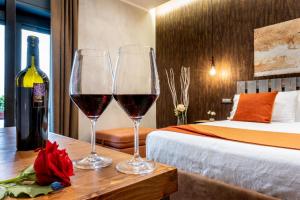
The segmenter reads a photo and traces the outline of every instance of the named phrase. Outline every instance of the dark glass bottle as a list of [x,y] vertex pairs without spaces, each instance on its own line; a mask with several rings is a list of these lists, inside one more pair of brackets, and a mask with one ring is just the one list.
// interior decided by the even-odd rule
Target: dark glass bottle
[[49,80],[47,76],[39,67],[39,41],[38,37],[32,36],[28,36],[27,41],[27,67],[18,74],[16,78],[16,119],[17,141],[17,150],[20,151],[29,150],[33,150],[44,146],[46,141],[48,137],[48,108]]

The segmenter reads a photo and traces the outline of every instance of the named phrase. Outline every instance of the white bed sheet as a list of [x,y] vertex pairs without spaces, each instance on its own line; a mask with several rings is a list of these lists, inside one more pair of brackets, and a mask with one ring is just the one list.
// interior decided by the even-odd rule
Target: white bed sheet
[[[174,132],[157,130],[149,134],[147,138],[147,158],[163,163],[177,167],[179,169],[189,172],[201,174],[207,177],[256,191],[283,199],[300,199],[300,151],[296,150],[272,147],[250,144],[207,137],[191,135]],[[300,133],[300,122],[288,123],[273,122],[269,124],[229,121],[220,121],[207,123],[206,125],[220,126],[238,128],[279,132]]]

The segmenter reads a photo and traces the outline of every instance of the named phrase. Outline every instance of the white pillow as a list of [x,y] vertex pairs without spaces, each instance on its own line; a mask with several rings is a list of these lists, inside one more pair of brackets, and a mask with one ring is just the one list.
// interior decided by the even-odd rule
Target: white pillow
[[287,92],[278,92],[278,93],[275,100],[274,105],[272,116],[272,121],[275,122],[295,122],[296,114],[297,103],[298,95],[298,91],[289,91]]
[[298,122],[300,122],[300,91],[298,91],[297,105],[296,112],[296,117],[295,121]]
[[239,100],[240,95],[238,94],[236,94],[233,99],[233,106],[231,111],[230,114],[229,118],[230,120],[233,119],[234,116],[236,112]]

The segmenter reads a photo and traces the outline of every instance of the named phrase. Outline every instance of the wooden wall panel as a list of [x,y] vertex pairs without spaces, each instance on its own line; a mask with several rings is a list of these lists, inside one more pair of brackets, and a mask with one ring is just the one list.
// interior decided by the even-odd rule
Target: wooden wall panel
[[221,98],[230,98],[236,93],[236,80],[249,80],[253,79],[254,69],[254,52],[253,41],[254,29],[300,17],[300,4],[298,0],[213,0],[214,12],[214,53],[217,70],[217,75],[214,77],[209,76],[208,72],[210,68],[211,50],[211,7],[210,0],[190,0],[190,3],[165,14],[157,14],[156,19],[156,42],[157,60],[159,71],[161,87],[161,94],[157,104],[157,126],[162,127],[176,123],[176,118],[174,117],[171,97],[166,79],[165,70],[173,67],[178,85],[181,66],[191,67],[190,106],[188,112],[188,122],[207,118],[207,114],[208,109],[217,111],[217,119],[226,119],[231,108],[231,104],[221,104]]

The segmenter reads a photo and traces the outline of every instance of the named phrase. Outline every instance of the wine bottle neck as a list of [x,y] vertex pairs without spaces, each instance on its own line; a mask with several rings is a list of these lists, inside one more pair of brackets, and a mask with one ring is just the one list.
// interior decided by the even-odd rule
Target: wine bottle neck
[[39,50],[38,46],[34,43],[30,43],[32,44],[28,44],[27,53],[27,66],[28,68],[32,67],[39,68]]

